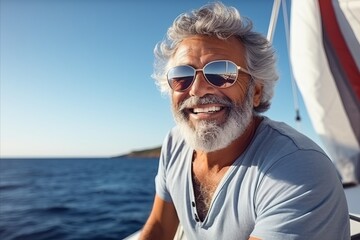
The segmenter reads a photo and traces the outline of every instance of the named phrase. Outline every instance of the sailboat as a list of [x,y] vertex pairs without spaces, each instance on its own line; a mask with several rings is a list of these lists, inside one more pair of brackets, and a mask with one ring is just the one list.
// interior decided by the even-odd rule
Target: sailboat
[[[290,56],[290,63],[292,72],[293,90],[296,94],[295,86],[297,86],[304,100],[306,107],[314,128],[323,144],[326,151],[334,163],[342,179],[348,204],[352,240],[360,239],[360,109],[360,1],[352,0],[291,0],[291,22],[287,17],[287,11],[286,0],[274,0],[267,39],[271,42],[274,35],[279,10],[282,5],[285,28]],[[186,239],[180,225],[174,239]],[[137,232],[125,239],[130,240],[137,239],[140,233]],[[300,120],[299,115],[295,118]]]

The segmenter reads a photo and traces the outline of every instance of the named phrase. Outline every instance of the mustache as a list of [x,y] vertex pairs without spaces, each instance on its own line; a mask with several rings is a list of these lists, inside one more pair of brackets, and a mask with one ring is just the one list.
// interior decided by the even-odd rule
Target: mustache
[[182,111],[188,108],[191,108],[197,105],[210,104],[219,104],[223,105],[227,107],[233,107],[234,105],[234,103],[227,97],[222,97],[214,95],[206,95],[202,97],[192,96],[186,99],[179,104],[179,106],[178,110],[181,111]]

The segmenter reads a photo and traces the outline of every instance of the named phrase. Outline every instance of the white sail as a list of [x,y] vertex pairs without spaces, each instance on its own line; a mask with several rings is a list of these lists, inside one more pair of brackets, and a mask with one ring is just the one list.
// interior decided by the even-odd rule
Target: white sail
[[359,71],[360,67],[360,1],[342,0],[293,0],[291,8],[290,49],[291,63],[295,79],[302,95],[308,112],[315,130],[319,136],[342,177],[344,183],[351,182],[359,183],[360,179],[360,78]]

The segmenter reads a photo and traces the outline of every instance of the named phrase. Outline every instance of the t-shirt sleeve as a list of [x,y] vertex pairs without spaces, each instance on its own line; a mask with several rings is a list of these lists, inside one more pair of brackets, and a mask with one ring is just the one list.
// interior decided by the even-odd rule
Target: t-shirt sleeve
[[167,168],[170,155],[169,151],[170,137],[170,132],[166,137],[164,141],[162,146],[161,151],[159,162],[158,170],[157,174],[155,178],[155,182],[156,194],[165,201],[170,202],[172,202],[171,196],[168,190],[166,182],[166,170]]
[[278,161],[265,172],[255,195],[255,204],[256,220],[254,229],[251,235],[262,239],[349,239],[348,233],[349,229],[347,205],[342,186],[335,169],[330,160],[323,154],[319,152],[311,150],[299,150],[284,157]]

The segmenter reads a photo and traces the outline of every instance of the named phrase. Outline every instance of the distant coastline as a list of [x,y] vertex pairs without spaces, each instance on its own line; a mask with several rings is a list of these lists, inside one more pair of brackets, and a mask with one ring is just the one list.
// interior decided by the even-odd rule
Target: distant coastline
[[157,147],[147,149],[139,150],[135,150],[125,154],[112,156],[103,157],[85,156],[10,156],[0,157],[0,160],[21,159],[21,160],[26,159],[65,159],[63,160],[70,159],[89,159],[108,158],[112,159],[121,158],[159,158],[160,156],[161,150],[161,146]]
[[161,147],[160,145],[160,147],[156,147],[154,148],[141,150],[131,151],[130,153],[122,155],[112,157],[115,158],[121,158],[125,157],[130,158],[139,158],[137,157],[146,158],[158,158],[160,157]]

